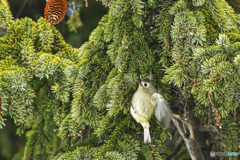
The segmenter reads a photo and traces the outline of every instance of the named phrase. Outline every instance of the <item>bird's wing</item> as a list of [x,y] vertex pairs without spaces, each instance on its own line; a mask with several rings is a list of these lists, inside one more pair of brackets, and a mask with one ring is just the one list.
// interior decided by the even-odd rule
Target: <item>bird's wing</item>
[[163,128],[168,128],[170,126],[171,116],[171,111],[167,101],[163,98],[161,94],[157,93],[154,93],[152,96],[155,98],[156,102],[155,111],[155,115],[157,119],[161,124]]

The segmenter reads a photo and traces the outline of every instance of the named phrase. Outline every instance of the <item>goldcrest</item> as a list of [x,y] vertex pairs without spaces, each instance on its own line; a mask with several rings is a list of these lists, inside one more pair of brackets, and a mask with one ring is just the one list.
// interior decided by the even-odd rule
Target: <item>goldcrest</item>
[[130,110],[131,114],[135,120],[143,126],[144,132],[144,143],[152,142],[151,141],[151,139],[149,129],[150,125],[149,124],[150,119],[153,113],[154,112],[155,112],[155,116],[162,126],[163,128],[167,128],[170,126],[171,116],[171,111],[167,101],[164,99],[162,95],[157,92],[156,88],[152,85],[151,80],[152,82],[152,74],[150,73],[147,80],[142,80],[141,76],[140,75],[141,82],[139,82],[139,86],[137,91],[134,94],[132,98],[132,105]]

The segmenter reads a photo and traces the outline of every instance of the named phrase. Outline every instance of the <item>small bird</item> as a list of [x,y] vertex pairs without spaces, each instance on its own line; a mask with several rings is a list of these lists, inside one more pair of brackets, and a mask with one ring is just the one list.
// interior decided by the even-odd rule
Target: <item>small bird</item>
[[150,119],[154,111],[157,119],[159,121],[163,128],[167,128],[170,126],[171,116],[171,111],[167,101],[162,97],[162,95],[157,92],[156,88],[152,85],[151,80],[152,82],[152,73],[151,73],[146,77],[149,79],[143,80],[140,75],[141,82],[139,82],[139,86],[137,91],[134,94],[132,100],[132,105],[130,110],[131,114],[135,120],[143,126],[144,132],[144,143],[151,143],[151,139],[149,129],[150,125],[149,124]]

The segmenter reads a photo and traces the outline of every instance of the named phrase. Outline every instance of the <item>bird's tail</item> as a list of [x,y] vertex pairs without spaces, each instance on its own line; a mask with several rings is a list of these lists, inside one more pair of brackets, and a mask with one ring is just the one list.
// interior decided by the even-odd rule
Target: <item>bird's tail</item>
[[144,143],[151,143],[151,139],[149,129],[150,126],[149,123],[142,123],[142,124],[144,131]]
[[171,116],[171,111],[169,106],[166,100],[162,98],[160,98],[162,99],[158,101],[156,106],[155,109],[155,115],[157,119],[161,124],[163,128],[168,128],[170,126]]

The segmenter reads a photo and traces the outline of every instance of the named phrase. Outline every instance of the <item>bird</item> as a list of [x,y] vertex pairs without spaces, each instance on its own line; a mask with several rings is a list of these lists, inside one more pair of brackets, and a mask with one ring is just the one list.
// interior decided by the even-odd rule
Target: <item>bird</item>
[[168,128],[170,127],[171,117],[171,110],[168,103],[163,97],[160,93],[158,93],[156,88],[152,85],[151,80],[152,82],[152,73],[150,72],[147,77],[147,79],[143,80],[140,75],[141,82],[138,82],[139,84],[137,91],[133,94],[132,101],[132,105],[130,111],[130,112],[132,116],[137,122],[141,124],[144,130],[144,143],[151,143],[151,139],[149,130],[150,126],[149,123],[150,119],[154,112],[156,118],[160,123],[163,128]]

